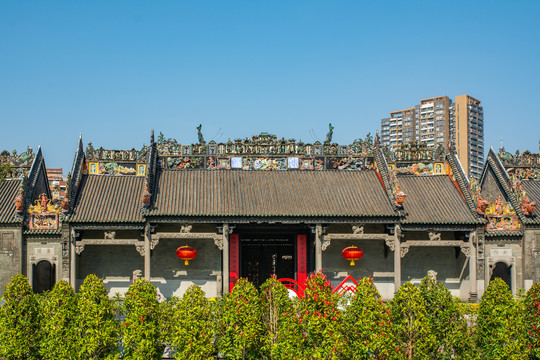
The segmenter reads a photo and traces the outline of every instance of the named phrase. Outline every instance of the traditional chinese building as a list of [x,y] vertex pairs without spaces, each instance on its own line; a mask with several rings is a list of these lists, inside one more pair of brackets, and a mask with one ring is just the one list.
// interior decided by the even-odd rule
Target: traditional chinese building
[[[139,150],[111,150],[84,145],[80,138],[69,182],[68,198],[56,207],[49,201],[50,193],[36,185],[28,187],[21,215],[12,227],[20,240],[19,267],[13,265],[11,273],[25,272],[38,291],[52,286],[56,280],[67,279],[77,288],[89,273],[103,277],[111,296],[125,291],[134,278],[143,277],[151,281],[164,297],[180,295],[192,284],[197,284],[211,297],[230,291],[238,277],[246,277],[258,285],[273,274],[293,291],[301,294],[307,273],[323,269],[336,288],[347,289],[353,279],[371,275],[383,297],[389,299],[404,281],[419,282],[430,271],[457,296],[473,302],[478,299],[492,276],[507,276],[496,268],[505,251],[511,250],[513,259],[511,283],[513,290],[528,286],[535,278],[533,249],[526,246],[531,217],[519,209],[512,213],[518,203],[508,179],[507,190],[501,184],[504,176],[491,175],[493,163],[501,174],[506,171],[495,154],[491,154],[480,184],[469,184],[453,148],[429,148],[425,144],[407,143],[391,153],[380,147],[378,138],[359,139],[348,145],[332,143],[333,126],[324,142],[306,143],[265,133],[250,138],[230,140],[224,143],[206,142],[199,126],[197,143],[184,145],[161,135]],[[17,192],[13,188],[0,208],[15,212]],[[484,198],[494,206],[478,209]],[[491,187],[492,182],[502,189],[497,195]],[[39,171],[31,167],[29,181]]]

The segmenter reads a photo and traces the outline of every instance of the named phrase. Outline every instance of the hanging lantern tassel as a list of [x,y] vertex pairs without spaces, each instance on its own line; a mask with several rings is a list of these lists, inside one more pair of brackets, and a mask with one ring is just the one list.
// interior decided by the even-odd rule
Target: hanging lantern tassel
[[355,261],[361,259],[363,255],[363,251],[355,246],[351,246],[346,248],[342,251],[342,255],[346,260],[350,261],[350,266],[354,266],[355,264],[354,260]]
[[177,257],[185,261],[185,266],[189,265],[189,260],[191,260],[195,258],[197,254],[197,251],[193,248],[187,245],[180,247],[176,250]]

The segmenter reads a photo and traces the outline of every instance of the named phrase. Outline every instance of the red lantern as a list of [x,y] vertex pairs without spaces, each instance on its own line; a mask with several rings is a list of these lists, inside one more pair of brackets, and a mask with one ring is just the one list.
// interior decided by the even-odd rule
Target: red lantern
[[185,265],[189,265],[188,261],[193,259],[197,256],[197,251],[193,248],[187,245],[180,247],[176,250],[177,257],[185,261]]
[[355,246],[351,246],[346,248],[342,251],[342,255],[346,260],[350,261],[350,265],[353,266],[355,265],[354,261],[361,259],[363,255],[363,251]]

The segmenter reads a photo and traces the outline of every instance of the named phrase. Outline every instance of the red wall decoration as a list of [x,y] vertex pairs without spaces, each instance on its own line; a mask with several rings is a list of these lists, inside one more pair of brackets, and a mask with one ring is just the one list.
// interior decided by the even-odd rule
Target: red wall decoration
[[307,277],[307,244],[306,235],[297,235],[297,281],[301,284],[305,284]]
[[239,234],[230,234],[229,237],[229,288],[231,292],[236,282],[239,278],[240,271],[239,254]]

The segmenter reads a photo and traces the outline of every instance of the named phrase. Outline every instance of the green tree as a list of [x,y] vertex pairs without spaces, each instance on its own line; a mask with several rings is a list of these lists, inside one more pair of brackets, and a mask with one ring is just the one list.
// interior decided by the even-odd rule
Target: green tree
[[409,359],[431,359],[430,355],[436,345],[429,318],[426,309],[425,304],[419,289],[408,281],[398,291],[395,295],[391,303],[391,310],[390,315],[393,335],[395,337],[399,351]]
[[275,277],[271,277],[261,286],[262,316],[263,334],[265,334],[263,340],[263,354],[264,358],[275,359],[298,359],[301,355],[303,338],[299,321],[296,315],[293,301],[290,299],[288,291],[281,282],[277,281]]
[[119,325],[115,318],[114,306],[108,297],[108,293],[101,279],[92,274],[86,277],[78,293],[78,309],[76,319],[76,331],[78,338],[78,348],[79,358],[84,359],[103,359],[107,356],[117,351],[119,339]]
[[170,343],[176,351],[175,355],[175,359],[206,359],[213,358],[215,354],[214,340],[215,336],[215,318],[212,312],[209,300],[205,298],[205,293],[197,285],[192,285],[187,290],[180,301],[174,299],[170,301],[171,305]]
[[125,321],[122,326],[122,337],[124,348],[124,357],[128,359],[144,360],[153,359],[160,359],[163,352],[163,349],[160,341],[159,324],[159,304],[157,300],[157,293],[156,288],[146,280],[140,279],[134,282],[129,288],[124,300]]
[[524,298],[525,316],[525,327],[528,346],[531,350],[531,354],[534,359],[540,359],[540,283],[535,283],[529,290]]
[[489,285],[481,299],[476,326],[476,341],[481,359],[526,359],[530,351],[526,344],[523,314],[519,305],[515,300],[507,285],[503,280],[497,278],[490,281]]
[[355,293],[345,311],[344,318],[343,332],[347,345],[344,350],[346,354],[346,359],[388,359],[396,356],[396,342],[392,335],[389,311],[385,303],[381,300],[380,295],[375,286],[372,278],[367,277],[360,280]]
[[77,335],[75,329],[75,320],[77,309],[76,295],[70,284],[63,280],[55,284],[44,301],[41,309],[42,315],[42,323],[41,327],[42,337],[39,351],[43,359],[77,359]]
[[260,352],[262,331],[260,299],[257,289],[246,279],[241,278],[236,283],[230,294],[225,294],[221,307],[220,320],[218,327],[218,351],[228,358],[235,359],[258,359]]
[[449,290],[440,282],[437,282],[432,276],[426,276],[422,281],[419,288],[421,295],[423,299],[431,329],[435,339],[435,345],[431,350],[431,358],[442,359],[453,359],[457,358],[466,359],[472,359],[475,355],[474,343],[471,338],[467,324],[461,313],[458,300],[452,297]]
[[5,286],[5,290],[3,298],[4,303],[0,306],[0,358],[10,359],[31,359],[36,357],[38,352],[40,328],[39,317],[39,310],[37,302],[30,286],[28,280],[25,276],[18,274],[12,278],[10,282]]
[[13,171],[10,165],[6,163],[7,164],[0,165],[0,182],[4,180],[8,177],[11,176]]
[[298,308],[299,321],[305,338],[303,343],[304,357],[315,359],[337,359],[344,354],[345,341],[341,333],[342,315],[338,307],[339,295],[333,294],[331,283],[321,271],[310,275],[307,281],[304,297],[299,301]]

